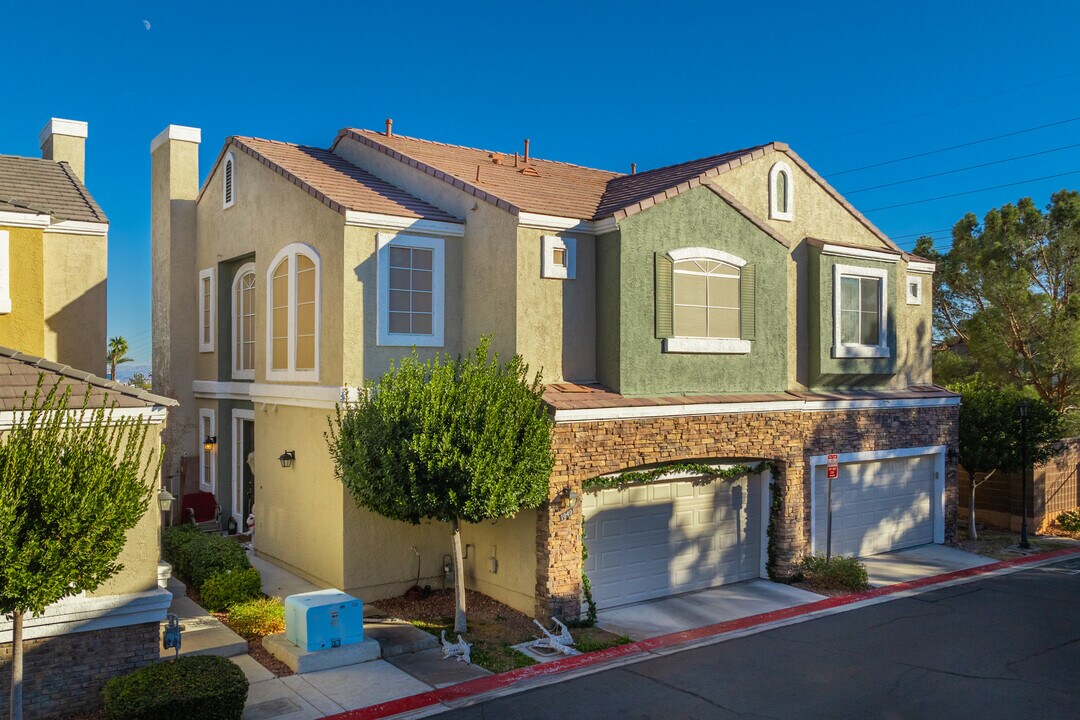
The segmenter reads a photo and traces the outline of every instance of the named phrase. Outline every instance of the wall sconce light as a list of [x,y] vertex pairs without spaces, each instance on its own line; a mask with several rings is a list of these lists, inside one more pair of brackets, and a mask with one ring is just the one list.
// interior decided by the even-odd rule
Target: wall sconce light
[[294,450],[285,451],[280,457],[279,455],[279,460],[283,468],[287,468],[292,467],[296,456]]
[[159,505],[159,508],[162,513],[169,513],[176,498],[163,487],[157,495],[157,501]]
[[213,451],[217,441],[216,436],[207,435],[204,440],[204,450],[208,452],[212,452]]
[[572,515],[580,496],[576,491],[572,490],[569,485],[557,496],[560,500],[560,505],[564,508],[559,515],[560,520],[567,521]]

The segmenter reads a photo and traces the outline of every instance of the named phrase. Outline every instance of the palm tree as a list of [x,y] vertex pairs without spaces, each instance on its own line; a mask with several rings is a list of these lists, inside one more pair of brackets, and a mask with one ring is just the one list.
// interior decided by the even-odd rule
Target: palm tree
[[127,341],[123,336],[117,336],[110,339],[109,338],[106,361],[110,371],[109,379],[116,381],[116,373],[117,365],[128,362],[133,362],[132,358],[126,356],[129,348]]

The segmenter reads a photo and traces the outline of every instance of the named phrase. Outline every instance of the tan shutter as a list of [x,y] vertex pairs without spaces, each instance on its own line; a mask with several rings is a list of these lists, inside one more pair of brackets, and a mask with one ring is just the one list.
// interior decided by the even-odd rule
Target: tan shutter
[[670,338],[674,336],[673,325],[673,262],[665,253],[655,253],[655,314],[656,338]]
[[756,267],[752,264],[747,264],[741,268],[741,296],[740,300],[741,310],[741,338],[745,340],[756,340]]

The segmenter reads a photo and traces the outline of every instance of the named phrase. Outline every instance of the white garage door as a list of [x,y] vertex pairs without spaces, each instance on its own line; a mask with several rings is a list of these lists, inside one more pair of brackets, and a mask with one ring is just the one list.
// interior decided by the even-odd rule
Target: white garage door
[[762,525],[761,479],[757,476],[697,485],[687,481],[661,483],[587,493],[582,500],[589,557],[584,567],[591,583],[594,599],[601,609],[669,595],[759,577]]
[[[865,556],[933,542],[934,521],[932,500],[934,484],[935,456],[922,456],[839,464],[839,478],[832,481],[832,554]],[[828,512],[828,483],[825,465],[815,468],[815,551],[826,551]]]

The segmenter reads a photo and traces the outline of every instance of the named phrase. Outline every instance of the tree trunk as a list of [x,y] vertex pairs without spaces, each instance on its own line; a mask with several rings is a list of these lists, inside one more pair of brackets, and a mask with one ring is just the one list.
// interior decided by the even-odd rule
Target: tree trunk
[[22,708],[23,692],[23,612],[16,610],[13,614],[12,672],[12,680],[10,698],[10,720],[22,720],[23,716]]
[[467,632],[465,584],[459,522],[455,516],[450,523],[451,527],[455,586],[455,618],[454,629],[455,633],[463,634]]
[[971,484],[969,502],[969,522],[968,535],[971,540],[978,540],[976,525],[975,514],[975,498],[977,485],[974,480],[974,472],[971,475]]

